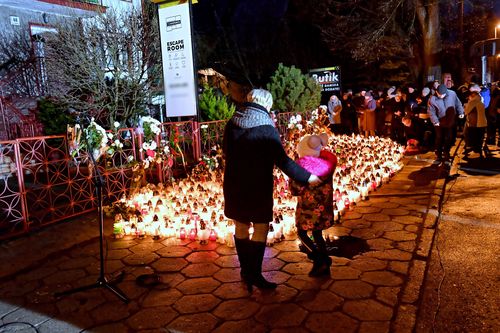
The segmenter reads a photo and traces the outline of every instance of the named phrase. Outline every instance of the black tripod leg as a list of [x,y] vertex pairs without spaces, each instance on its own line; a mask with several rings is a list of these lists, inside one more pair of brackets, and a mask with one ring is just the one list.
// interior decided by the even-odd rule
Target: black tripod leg
[[110,285],[110,284],[106,282],[104,286],[109,290],[112,292],[125,303],[128,303],[129,301],[129,300],[118,287]]

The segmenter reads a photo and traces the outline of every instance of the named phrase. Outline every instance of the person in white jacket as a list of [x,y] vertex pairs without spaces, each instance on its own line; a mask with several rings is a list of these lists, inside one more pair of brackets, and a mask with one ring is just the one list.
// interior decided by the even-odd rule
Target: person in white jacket
[[334,134],[341,134],[342,132],[341,117],[342,108],[342,104],[338,97],[336,95],[332,95],[329,100],[327,107],[327,112],[329,117],[330,129]]
[[[472,151],[479,154],[479,157],[483,158],[482,150],[485,133],[487,125],[487,121],[485,107],[481,99],[480,93],[480,88],[476,83],[469,88],[470,94],[468,98],[468,102],[465,104],[464,111],[466,118],[466,131],[467,141]],[[465,151],[466,156],[469,151]]]

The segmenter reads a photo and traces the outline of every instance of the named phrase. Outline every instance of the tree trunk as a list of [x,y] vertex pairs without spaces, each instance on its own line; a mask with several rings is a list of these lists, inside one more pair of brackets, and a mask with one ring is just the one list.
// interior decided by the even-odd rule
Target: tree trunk
[[441,33],[440,28],[439,1],[431,0],[417,0],[416,3],[418,20],[422,31],[423,47],[423,53],[424,75],[427,81],[435,80],[441,78],[441,69],[439,55],[442,49],[440,34]]

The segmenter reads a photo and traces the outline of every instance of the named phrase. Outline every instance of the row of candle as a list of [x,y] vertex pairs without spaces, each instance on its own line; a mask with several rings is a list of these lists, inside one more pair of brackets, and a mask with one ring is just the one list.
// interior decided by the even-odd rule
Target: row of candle
[[[202,174],[198,173],[188,178],[177,181],[168,186],[148,184],[132,196],[123,198],[116,204],[122,212],[115,216],[114,232],[116,236],[133,235],[140,237],[149,235],[155,238],[167,238],[172,237],[190,240],[198,240],[202,243],[214,241],[234,247],[235,226],[232,221],[225,218],[223,211],[222,172],[218,170],[207,170]],[[351,209],[359,201],[368,198],[370,192],[389,180],[391,176],[401,168],[400,160],[403,155],[402,148],[388,139],[376,138],[367,138],[360,136],[334,136],[327,149],[331,149],[338,156],[338,165],[333,178],[334,198],[334,215],[337,222],[345,210]],[[295,230],[294,216],[296,201],[288,192],[288,177],[278,170],[275,174],[275,220],[271,223],[267,243],[271,244],[293,234]]]

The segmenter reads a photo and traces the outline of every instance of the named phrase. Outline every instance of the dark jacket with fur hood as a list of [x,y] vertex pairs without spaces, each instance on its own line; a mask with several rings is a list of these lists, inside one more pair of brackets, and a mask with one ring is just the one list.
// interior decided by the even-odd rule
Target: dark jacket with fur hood
[[233,117],[227,123],[224,134],[223,149],[225,160],[224,182],[225,214],[228,218],[243,222],[268,223],[273,220],[273,191],[274,187],[273,170],[275,165],[291,178],[306,185],[311,174],[288,157],[283,147],[277,130],[267,110],[258,104],[248,103],[244,109],[235,113]]

